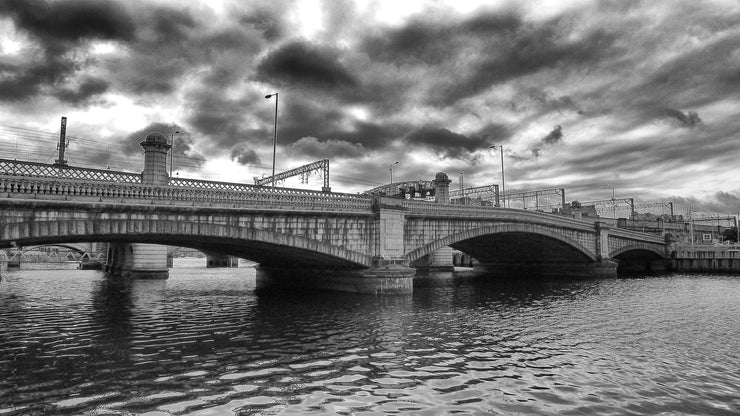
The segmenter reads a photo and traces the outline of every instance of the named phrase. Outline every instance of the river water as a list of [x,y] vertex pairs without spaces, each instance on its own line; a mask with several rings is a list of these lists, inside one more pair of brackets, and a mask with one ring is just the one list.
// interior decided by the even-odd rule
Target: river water
[[291,293],[255,292],[254,268],[206,269],[204,259],[178,259],[167,281],[116,281],[97,271],[65,270],[17,270],[4,273],[0,282],[0,415],[236,415],[301,414],[378,415],[382,414],[603,415],[654,415],[663,414],[740,415],[740,276],[681,275],[593,280],[502,281],[461,272],[416,282],[413,296],[379,297],[316,292]]

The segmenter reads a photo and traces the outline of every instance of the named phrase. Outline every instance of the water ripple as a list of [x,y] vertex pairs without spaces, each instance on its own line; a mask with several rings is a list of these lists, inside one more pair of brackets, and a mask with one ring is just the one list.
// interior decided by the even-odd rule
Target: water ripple
[[330,414],[446,414],[705,414],[728,415],[740,413],[740,326],[740,279],[718,276],[670,276],[641,279],[523,281],[511,282],[454,277],[417,287],[413,297],[381,297],[309,293],[254,293],[254,269],[174,268],[167,281],[117,281],[93,271],[12,271],[0,279],[0,415],[220,415],[325,413]]

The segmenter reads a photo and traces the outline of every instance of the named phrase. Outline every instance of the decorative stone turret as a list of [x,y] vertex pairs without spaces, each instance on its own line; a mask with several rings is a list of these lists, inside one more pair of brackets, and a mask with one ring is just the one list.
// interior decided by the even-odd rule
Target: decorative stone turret
[[169,183],[169,177],[166,166],[167,159],[167,155],[171,147],[165,135],[159,132],[150,132],[140,144],[144,149],[145,156],[144,167],[142,174],[142,184],[149,185],[165,185]]
[[444,172],[438,172],[435,177],[434,181],[435,187],[435,202],[437,203],[450,204],[449,188],[449,184],[452,182]]
[[[168,278],[167,247],[162,245],[138,243],[111,243],[107,268],[112,274],[126,277],[164,279]],[[142,172],[142,185],[169,185],[169,179],[166,168],[167,154],[171,147],[165,135],[159,132],[149,132],[140,144],[143,148],[145,153],[144,168]]]

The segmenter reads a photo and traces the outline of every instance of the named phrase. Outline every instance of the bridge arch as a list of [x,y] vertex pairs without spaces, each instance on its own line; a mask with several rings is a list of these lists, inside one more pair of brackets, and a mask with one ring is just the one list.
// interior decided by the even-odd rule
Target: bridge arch
[[[13,243],[24,246],[35,245],[54,245],[90,242],[114,242],[145,243],[188,247],[200,250],[207,250],[248,259],[266,265],[284,265],[287,257],[291,259],[291,264],[296,266],[319,267],[363,268],[372,266],[372,258],[368,255],[339,246],[290,234],[241,226],[208,223],[184,222],[174,223],[168,219],[138,220],[108,220],[100,219],[92,223],[86,220],[36,221],[31,227],[27,224],[5,224],[3,235],[13,236]],[[5,240],[3,245],[10,246],[10,241]]]
[[33,251],[42,247],[57,247],[64,248],[79,254],[84,254],[88,251],[89,247],[85,247],[83,244],[69,243],[55,243],[51,244],[43,244],[25,245],[21,245],[18,250],[25,253],[26,252]]
[[465,241],[487,236],[519,234],[538,236],[558,243],[573,250],[580,255],[585,262],[597,262],[598,258],[592,251],[578,241],[554,230],[537,224],[515,223],[502,223],[491,226],[487,226],[468,230],[458,233],[452,234],[440,239],[433,241],[407,253],[407,259],[411,262],[415,261],[445,246],[452,246]]
[[631,274],[635,273],[639,274],[656,272],[660,273],[664,272],[670,268],[668,258],[665,253],[653,247],[638,243],[625,246],[613,251],[610,257],[617,262],[617,271],[621,274]]
[[618,248],[610,253],[610,258],[618,258],[623,256],[627,254],[635,254],[644,253],[655,256],[657,258],[666,259],[667,257],[665,252],[649,245],[641,244],[637,243]]

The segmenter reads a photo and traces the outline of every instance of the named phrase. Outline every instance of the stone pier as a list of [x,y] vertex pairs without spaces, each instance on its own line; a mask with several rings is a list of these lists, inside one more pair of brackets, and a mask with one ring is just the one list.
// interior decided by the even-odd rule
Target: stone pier
[[105,268],[111,275],[132,278],[163,279],[168,278],[169,271],[167,265],[167,247],[162,245],[148,244],[111,243],[109,247]]

